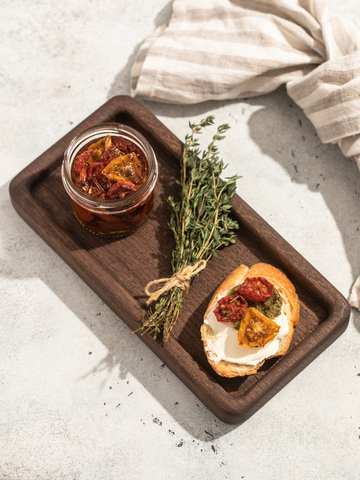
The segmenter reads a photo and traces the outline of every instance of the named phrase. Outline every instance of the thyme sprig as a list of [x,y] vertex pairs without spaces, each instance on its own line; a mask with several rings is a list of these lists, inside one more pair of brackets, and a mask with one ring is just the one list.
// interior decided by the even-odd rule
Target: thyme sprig
[[[193,265],[202,260],[209,261],[212,256],[216,257],[219,248],[235,243],[235,231],[238,227],[238,223],[230,217],[231,205],[230,199],[234,196],[236,189],[236,180],[242,177],[235,175],[222,182],[220,175],[226,167],[218,155],[217,142],[225,138],[224,133],[230,128],[228,124],[224,124],[218,127],[214,136],[206,151],[200,152],[197,135],[201,134],[203,128],[214,124],[214,116],[209,116],[197,124],[188,122],[192,133],[186,134],[181,167],[181,180],[177,182],[181,188],[181,201],[176,201],[173,196],[168,197],[168,201],[173,210],[168,226],[174,232],[175,246],[172,253],[172,268],[174,273],[180,271],[189,265]],[[165,341],[169,338],[171,331],[177,320],[181,310],[182,302],[186,292],[178,287],[174,287],[162,294],[159,298],[153,311],[149,310],[149,317],[140,330],[148,331],[156,338],[158,334],[162,334]]]

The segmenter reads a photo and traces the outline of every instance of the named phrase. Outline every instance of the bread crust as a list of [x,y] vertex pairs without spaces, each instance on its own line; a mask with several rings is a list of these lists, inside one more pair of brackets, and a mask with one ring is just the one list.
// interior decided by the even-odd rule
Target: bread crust
[[[278,289],[283,301],[283,310],[287,317],[288,321],[289,330],[287,335],[281,339],[278,351],[273,355],[267,358],[283,356],[289,348],[293,336],[294,328],[299,322],[300,303],[293,285],[283,272],[269,264],[259,263],[249,267],[241,265],[228,275],[219,286],[216,290],[211,299],[205,314],[205,318],[210,313],[218,299],[219,295],[222,297],[228,294],[232,288],[242,283],[246,277],[264,277]],[[216,334],[208,324],[203,323],[201,327],[201,336],[203,343],[205,353],[210,364],[215,371],[220,375],[228,378],[254,374],[264,364],[265,360],[263,360],[254,366],[239,364],[222,360],[217,363],[214,362],[213,357],[210,353],[209,344],[216,340]]]

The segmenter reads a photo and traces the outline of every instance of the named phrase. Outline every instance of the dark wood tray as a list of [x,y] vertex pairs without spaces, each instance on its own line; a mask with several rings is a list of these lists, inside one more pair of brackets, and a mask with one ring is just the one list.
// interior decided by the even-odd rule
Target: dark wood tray
[[[155,116],[140,103],[126,95],[113,98],[66,135],[13,179],[10,186],[11,199],[17,212],[70,266],[132,330],[137,329],[146,317],[144,286],[150,281],[171,275],[171,253],[174,242],[167,225],[171,211],[165,199],[178,188],[175,182],[179,175],[182,144]],[[227,423],[240,423],[250,416],[344,331],[349,320],[350,308],[344,297],[318,272],[238,196],[233,199],[233,216],[240,222],[237,243],[221,251],[218,258],[210,261],[207,267],[195,281],[184,302],[183,310],[170,340],[165,344],[159,339],[155,341],[147,334],[140,337],[151,349],[218,418]],[[140,230],[125,239],[107,239],[91,234],[82,227],[73,216],[68,198],[63,189],[60,174],[60,168],[64,150],[75,135],[86,128],[105,121],[114,121],[132,126],[141,132],[153,146],[159,162],[159,180],[155,190],[156,196],[154,213]],[[241,263],[250,266],[259,261],[270,263],[282,269],[295,285],[301,302],[301,316],[290,349],[283,358],[268,360],[256,375],[233,379],[222,378],[211,369],[204,354],[199,331],[207,305],[214,291],[222,279]]]

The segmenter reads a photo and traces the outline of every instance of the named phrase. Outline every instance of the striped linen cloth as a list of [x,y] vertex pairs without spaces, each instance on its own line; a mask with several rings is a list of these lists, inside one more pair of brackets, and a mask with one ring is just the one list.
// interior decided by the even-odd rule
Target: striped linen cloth
[[[142,44],[133,65],[131,75],[131,95],[161,102],[191,104],[211,100],[234,99],[261,95],[273,91],[282,84],[286,84],[288,95],[301,107],[316,129],[322,143],[337,143],[345,156],[354,157],[360,169],[360,32],[351,22],[338,18],[331,18],[327,13],[324,0],[174,0],[172,17],[168,25],[161,26]],[[360,277],[354,286],[350,299],[351,304],[360,308]]]

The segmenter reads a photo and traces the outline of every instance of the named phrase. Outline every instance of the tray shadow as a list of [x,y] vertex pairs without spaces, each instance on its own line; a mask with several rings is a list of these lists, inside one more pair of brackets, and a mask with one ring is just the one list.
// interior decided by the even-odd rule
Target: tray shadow
[[[166,200],[174,188],[179,169],[177,158],[180,151],[179,142],[157,121],[153,120],[156,126],[156,132],[161,132],[161,142],[155,134],[153,147],[158,149],[161,172],[157,188],[154,214],[139,231],[124,239],[108,240],[89,234],[75,220],[64,196],[58,169],[53,169],[31,188],[29,200],[35,210],[41,212],[41,220],[48,219],[41,228],[29,222],[68,263],[119,316],[128,315],[128,324],[134,329],[140,322],[139,313],[145,313],[143,290],[148,281],[171,274],[170,261],[173,242],[172,234],[166,226],[169,218],[169,209]],[[218,383],[226,395],[241,395],[250,389],[257,381],[278,363],[271,363],[256,376],[233,380],[215,378],[205,360],[199,334],[200,324],[210,296],[221,280],[238,265],[239,261],[248,265],[261,261],[277,265],[273,258],[274,252],[281,252],[279,259],[289,265],[300,260],[294,250],[286,255],[287,247],[278,235],[272,232],[264,222],[239,199],[234,211],[245,228],[254,233],[254,238],[248,238],[241,225],[237,244],[220,252],[219,258],[211,260],[211,265],[201,275],[200,280],[187,296],[183,306],[182,315],[174,332],[175,339],[182,349],[180,356],[183,363],[168,363],[176,373],[179,364],[191,366],[183,380],[186,385],[192,374],[193,368],[199,366],[208,373],[209,396],[203,397],[204,403],[211,397],[214,383]],[[312,290],[317,291],[317,275],[312,272],[314,283],[304,282],[308,290],[294,282],[303,305],[300,326],[296,330],[293,346],[297,346],[325,320],[328,313],[325,308],[318,305],[318,299],[311,295]],[[124,358],[119,358],[118,345],[113,343],[113,334],[109,339],[109,325],[104,330],[101,322],[101,328],[97,328],[97,334],[109,349],[109,356],[98,365],[97,369],[119,367],[121,376],[132,367]],[[73,312],[81,318],[88,318],[82,314],[84,307],[79,308],[76,298],[66,300]],[[166,360],[166,352],[159,349],[154,343],[148,341],[147,345]],[[55,291],[57,284],[46,276],[47,283]],[[92,323],[87,325],[91,328],[94,322],[94,312],[88,311]],[[58,162],[58,153],[51,158],[51,165]],[[166,402],[166,397],[155,389],[162,402]],[[265,232],[266,236],[265,245],[259,232]],[[134,120],[141,127],[140,117],[135,115]],[[54,242],[51,232],[56,232],[55,239],[60,241]],[[275,377],[282,371],[274,368]],[[138,106],[139,110],[146,116],[146,112]],[[114,103],[123,101],[119,96]],[[168,142],[172,143],[172,149],[168,149]],[[119,327],[112,324],[111,331]],[[254,227],[262,225],[260,231]],[[192,360],[187,365],[190,354]],[[169,157],[169,151],[175,152]],[[132,303],[136,298],[138,302]]]

